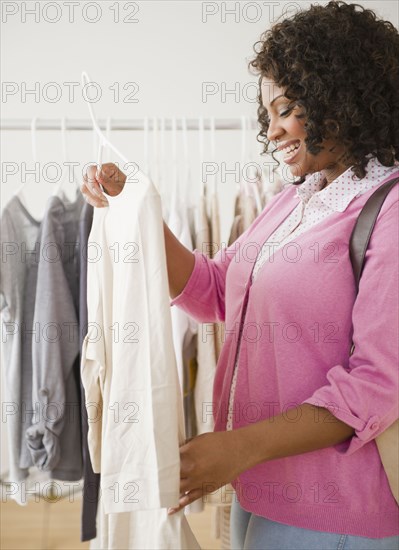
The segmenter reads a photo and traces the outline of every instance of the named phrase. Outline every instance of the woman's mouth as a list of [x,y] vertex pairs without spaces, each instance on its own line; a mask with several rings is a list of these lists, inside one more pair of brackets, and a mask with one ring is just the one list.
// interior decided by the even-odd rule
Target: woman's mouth
[[297,143],[289,145],[289,146],[281,150],[284,155],[282,160],[286,163],[289,164],[294,160],[298,153],[301,148],[301,143],[299,140]]

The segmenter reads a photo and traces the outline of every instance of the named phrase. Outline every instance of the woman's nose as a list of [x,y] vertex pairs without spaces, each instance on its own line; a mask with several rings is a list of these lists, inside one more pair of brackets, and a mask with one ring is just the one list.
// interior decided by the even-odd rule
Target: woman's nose
[[267,139],[271,141],[275,141],[282,135],[283,131],[277,120],[273,117],[271,117],[270,120],[267,132]]

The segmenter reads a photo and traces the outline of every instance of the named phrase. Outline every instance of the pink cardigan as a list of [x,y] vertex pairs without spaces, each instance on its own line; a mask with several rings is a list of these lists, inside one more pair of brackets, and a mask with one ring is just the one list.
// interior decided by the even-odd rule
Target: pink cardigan
[[[359,212],[376,187],[351,201],[343,212],[335,212],[274,254],[261,270],[251,287],[250,276],[259,248],[298,204],[294,186],[288,186],[271,200],[249,229],[229,248],[222,248],[213,260],[195,250],[195,267],[182,293],[171,302],[201,322],[225,321],[226,334],[214,381],[213,412],[216,431],[225,430],[231,381],[239,337],[242,311],[247,302],[246,316],[243,322],[234,405],[233,429],[277,415],[302,403],[308,403],[328,408],[332,414],[355,429],[355,435],[344,443],[316,451],[269,461],[244,472],[233,483],[240,504],[248,511],[281,523],[315,530],[376,538],[399,535],[398,507],[391,493],[374,438],[398,418],[398,345],[399,331],[398,274],[399,238],[398,185],[391,191],[381,209],[370,243],[357,297],[348,249],[349,238]],[[349,358],[352,334],[356,352]]]

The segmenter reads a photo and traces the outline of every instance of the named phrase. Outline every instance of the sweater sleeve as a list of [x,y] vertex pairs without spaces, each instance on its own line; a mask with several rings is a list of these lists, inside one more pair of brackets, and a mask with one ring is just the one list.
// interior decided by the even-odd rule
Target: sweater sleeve
[[341,365],[334,365],[327,374],[328,383],[314,392],[312,396],[302,402],[326,408],[337,418],[354,428],[355,434],[345,442],[335,446],[336,450],[343,454],[350,455],[375,438],[391,425],[399,417],[398,408],[399,378],[398,372],[399,360],[398,354],[399,324],[398,280],[399,264],[399,200],[393,204],[377,219],[366,254],[364,267],[359,286],[359,290],[352,312],[354,353],[350,356],[348,369]]
[[214,259],[210,259],[207,255],[196,249],[194,251],[194,268],[182,292],[171,301],[171,306],[176,305],[193,318],[199,322],[212,322],[223,321],[225,316],[225,282],[227,269],[230,262],[229,254],[227,254],[227,250],[223,253],[224,261],[221,257],[222,251],[218,252]]

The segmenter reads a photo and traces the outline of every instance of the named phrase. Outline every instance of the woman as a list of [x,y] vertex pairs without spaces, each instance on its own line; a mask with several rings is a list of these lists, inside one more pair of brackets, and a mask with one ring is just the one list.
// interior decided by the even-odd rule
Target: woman
[[[220,251],[213,260],[184,248],[165,225],[165,235],[171,302],[202,322],[225,321],[226,335],[215,378],[213,405],[216,431],[191,439],[181,449],[181,507],[232,481],[236,494],[231,520],[232,548],[261,549],[386,549],[399,547],[398,508],[390,490],[374,439],[397,419],[398,371],[397,341],[398,333],[398,186],[389,193],[374,227],[357,296],[348,251],[349,238],[360,209],[376,188],[399,173],[399,34],[392,24],[378,19],[374,13],[358,5],[332,1],[325,6],[316,5],[272,26],[262,37],[251,65],[260,74],[259,115],[264,152],[279,151],[296,181],[273,198],[252,225],[229,249]],[[105,165],[97,179],[94,168],[89,170],[81,189],[90,203],[98,207],[107,205],[106,194],[119,194],[125,176],[113,165]],[[356,349],[350,358],[352,338]]]

